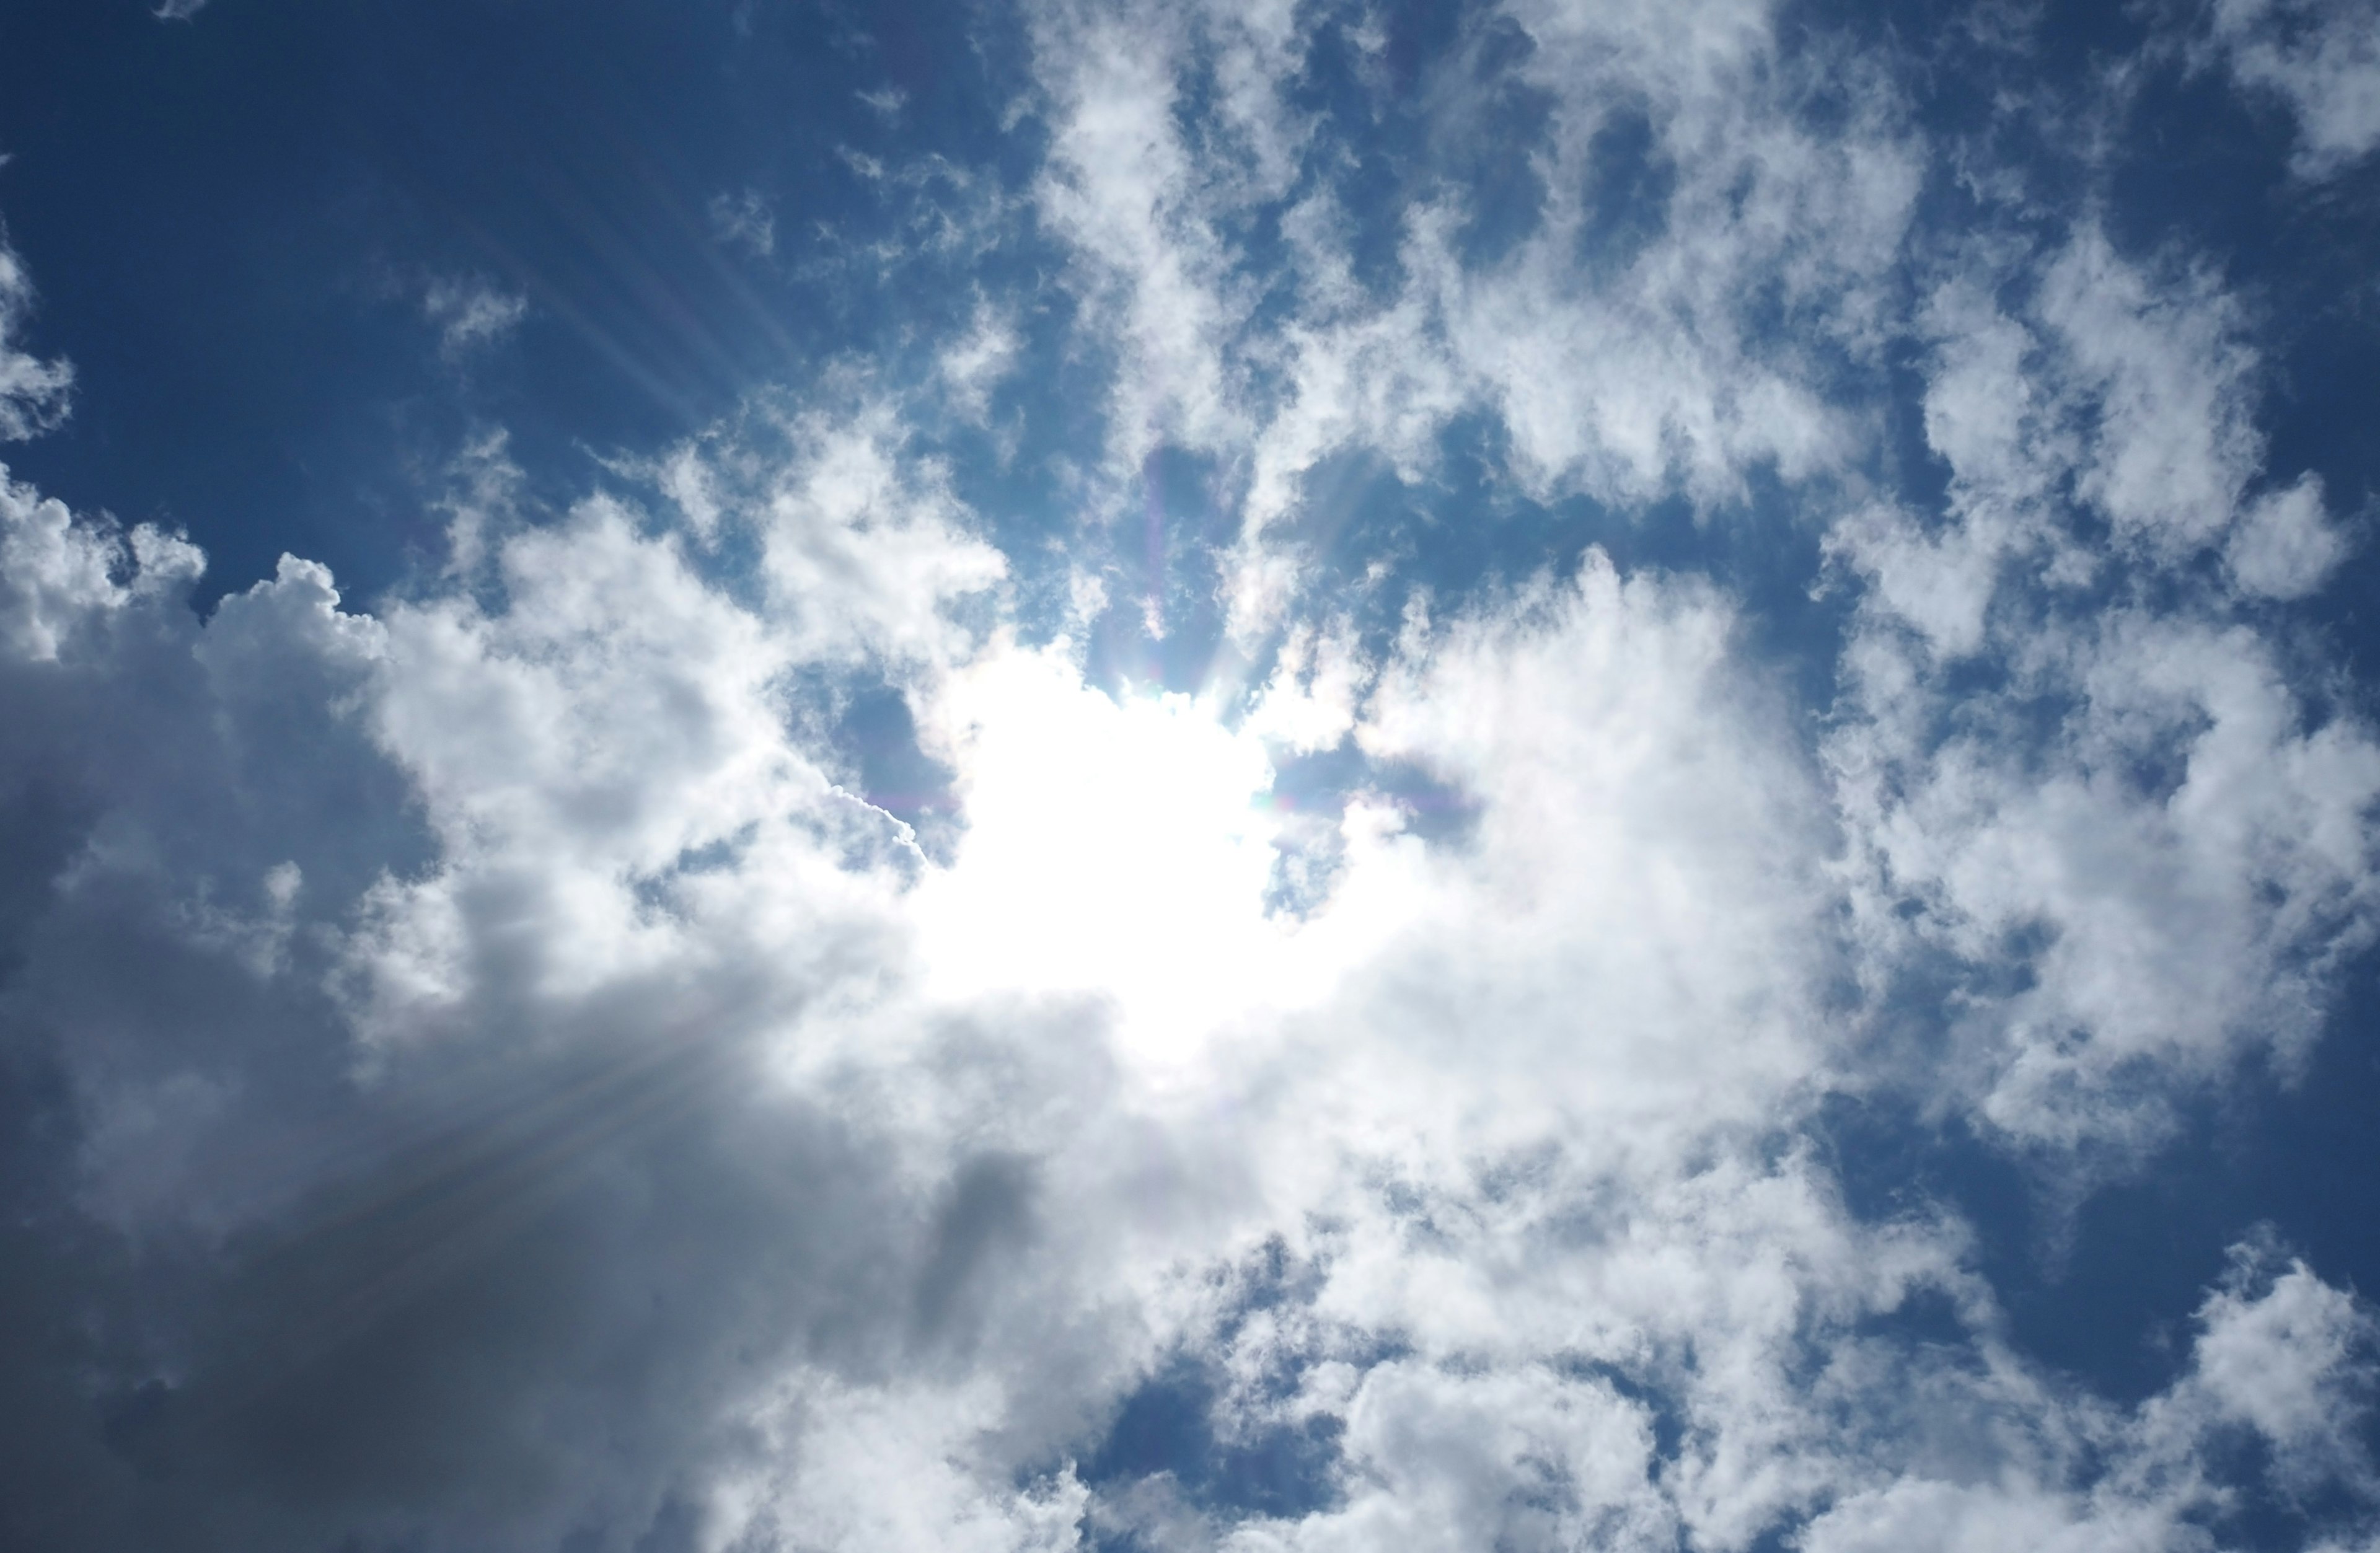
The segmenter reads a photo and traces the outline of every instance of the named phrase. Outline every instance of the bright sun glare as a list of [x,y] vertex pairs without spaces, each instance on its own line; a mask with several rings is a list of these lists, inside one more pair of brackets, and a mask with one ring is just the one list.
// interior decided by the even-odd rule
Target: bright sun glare
[[1116,699],[1086,684],[1062,644],[1046,650],[998,649],[956,679],[941,703],[941,734],[959,767],[969,827],[953,864],[923,884],[916,902],[932,995],[955,1001],[992,992],[1104,995],[1112,1004],[1125,1049],[1157,1064],[1192,1053],[1202,1037],[1247,1009],[1293,1005],[1316,994],[1337,961],[1325,926],[1267,910],[1281,822],[1267,802],[1276,775],[1262,741],[1250,730],[1225,727],[1210,697],[1132,691]]

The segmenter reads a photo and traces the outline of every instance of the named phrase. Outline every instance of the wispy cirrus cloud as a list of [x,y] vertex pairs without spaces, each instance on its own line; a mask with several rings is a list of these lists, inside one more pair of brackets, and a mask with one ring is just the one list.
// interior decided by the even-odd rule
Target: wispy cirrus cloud
[[441,352],[452,361],[482,348],[512,333],[528,314],[527,298],[504,291],[482,280],[445,278],[430,281],[421,294],[421,309],[427,320],[438,329]]
[[21,441],[55,428],[67,414],[74,378],[72,365],[61,358],[42,359],[22,349],[18,338],[32,308],[34,293],[21,259],[0,240],[0,441]]
[[723,193],[714,196],[706,208],[713,233],[721,242],[743,248],[759,257],[767,258],[774,254],[776,243],[774,217],[767,200],[756,190],[747,188],[732,194]]

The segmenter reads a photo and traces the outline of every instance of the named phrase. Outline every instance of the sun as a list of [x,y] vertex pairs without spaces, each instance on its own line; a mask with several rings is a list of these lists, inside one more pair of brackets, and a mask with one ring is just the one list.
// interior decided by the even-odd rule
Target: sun
[[1000,645],[945,686],[929,720],[956,768],[967,829],[950,867],[932,873],[914,895],[929,995],[955,1001],[994,993],[1090,995],[1113,1004],[1121,1043],[1141,1056],[1180,1053],[1236,1013],[1292,993],[1298,928],[1266,910],[1281,822],[1267,803],[1275,772],[1260,738],[1227,725],[1213,697],[1132,690],[1112,697],[1086,682],[1063,641],[1044,649]]

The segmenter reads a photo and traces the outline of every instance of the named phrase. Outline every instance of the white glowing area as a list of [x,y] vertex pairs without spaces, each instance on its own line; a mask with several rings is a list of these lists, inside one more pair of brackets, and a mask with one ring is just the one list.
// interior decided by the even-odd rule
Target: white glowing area
[[1255,732],[1226,727],[1208,698],[1133,691],[1116,699],[1086,684],[1063,642],[1043,650],[1001,645],[949,681],[929,721],[929,734],[955,766],[967,830],[951,867],[933,871],[913,897],[929,997],[955,1001],[997,993],[1095,995],[1113,1003],[1120,1044],[1143,1061],[1189,1056],[1205,1035],[1252,1011],[1305,1003],[1327,989],[1354,947],[1341,924],[1267,913],[1267,896],[1282,823],[1269,803],[1275,771]]

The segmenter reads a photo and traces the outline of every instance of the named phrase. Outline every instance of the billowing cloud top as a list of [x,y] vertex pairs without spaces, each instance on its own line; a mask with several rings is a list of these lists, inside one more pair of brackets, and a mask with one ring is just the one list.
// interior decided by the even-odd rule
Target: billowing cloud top
[[[171,3],[127,20],[28,28],[30,56],[211,81],[404,40],[453,97],[294,96],[336,144],[438,121],[385,164],[286,163],[353,190],[122,217],[59,195],[79,148],[49,119],[8,123],[31,179],[0,269],[0,1543],[29,1549],[1002,1550],[2350,1548],[2380,1547],[2365,1175],[2336,1137],[2368,1127],[2380,763],[2358,605],[2368,571],[2380,28],[2369,7],[2232,2],[2095,19],[2018,6],[1912,18],[1756,4],[1017,4],[928,19],[722,6],[586,25],[460,0],[401,19]],[[344,257],[237,289],[208,223]],[[302,472],[237,485],[241,439],[197,436],[241,412]],[[221,313],[141,313],[164,273],[224,276]],[[206,322],[224,395],[152,394]],[[185,223],[190,252],[96,253],[131,219]],[[340,492],[337,507],[224,513],[232,491]]]

